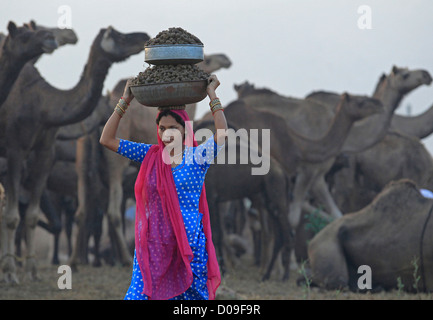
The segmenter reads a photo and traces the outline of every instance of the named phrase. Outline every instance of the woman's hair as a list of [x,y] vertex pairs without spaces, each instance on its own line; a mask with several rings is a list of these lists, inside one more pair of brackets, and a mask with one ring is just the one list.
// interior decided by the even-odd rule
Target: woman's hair
[[159,125],[159,123],[162,117],[170,115],[171,116],[180,124],[185,128],[185,123],[181,116],[174,112],[169,109],[164,110],[160,111],[156,119],[156,124]]

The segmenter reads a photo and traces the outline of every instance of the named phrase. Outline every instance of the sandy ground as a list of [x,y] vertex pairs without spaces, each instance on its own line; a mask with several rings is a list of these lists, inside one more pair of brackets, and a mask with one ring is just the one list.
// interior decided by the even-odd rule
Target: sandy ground
[[[37,238],[39,242],[38,249],[39,281],[31,282],[25,280],[23,267],[18,267],[18,276],[21,282],[18,286],[0,282],[0,300],[43,300],[47,299],[54,300],[122,300],[129,285],[132,268],[126,267],[105,265],[98,268],[87,265],[80,265],[77,271],[73,271],[71,281],[72,289],[59,289],[58,282],[63,273],[58,273],[58,267],[50,264],[52,249],[51,237],[44,230],[38,229]],[[296,270],[292,270],[290,278],[287,282],[281,281],[281,269],[277,266],[269,281],[262,282],[260,270],[252,264],[252,255],[248,254],[243,256],[236,266],[224,275],[220,288],[217,295],[217,299],[250,300],[322,300],[326,299],[347,300],[432,300],[432,294],[410,294],[397,291],[361,294],[357,293],[340,291],[327,291],[316,288],[309,288],[296,285],[296,278],[303,276]],[[67,256],[60,257],[66,261]]]

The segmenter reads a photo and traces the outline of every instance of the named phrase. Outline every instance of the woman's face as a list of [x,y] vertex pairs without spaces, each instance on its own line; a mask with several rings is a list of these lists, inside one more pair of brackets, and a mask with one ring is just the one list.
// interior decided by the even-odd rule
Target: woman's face
[[159,122],[159,126],[158,133],[161,139],[165,146],[170,145],[173,147],[175,146],[179,146],[183,144],[185,134],[185,130],[183,126],[176,121],[175,118],[170,115],[162,117]]

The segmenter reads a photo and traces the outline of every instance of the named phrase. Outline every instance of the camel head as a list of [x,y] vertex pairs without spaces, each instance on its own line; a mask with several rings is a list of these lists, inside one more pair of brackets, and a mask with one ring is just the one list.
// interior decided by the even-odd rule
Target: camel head
[[246,81],[242,84],[238,85],[234,84],[234,88],[238,95],[238,99],[241,99],[247,97],[245,96],[254,95],[274,95],[277,93],[271,90],[272,89],[264,88],[256,89],[254,85],[249,83],[250,82]]
[[144,43],[150,39],[149,35],[140,32],[124,34],[116,30],[111,26],[106,29],[102,29],[98,38],[100,46],[105,56],[112,62],[120,62],[126,59],[132,55],[136,54],[144,50]]
[[384,108],[382,103],[380,100],[366,96],[362,96],[352,95],[347,93],[343,93],[340,98],[340,102],[337,108],[343,108],[353,119],[358,120],[376,114],[384,112]]
[[207,73],[212,73],[222,68],[229,68],[232,64],[230,60],[226,55],[222,54],[214,54],[210,55],[205,55],[204,60],[198,64],[196,65],[200,68]]
[[245,81],[245,82],[239,85],[234,84],[234,90],[237,92],[238,96],[239,99],[253,92],[254,92],[255,89],[254,84],[251,84],[247,81]]
[[45,30],[51,32],[54,36],[58,44],[58,46],[62,46],[68,44],[75,44],[78,42],[78,38],[76,34],[72,29],[68,29],[64,28],[65,29],[57,28],[51,28],[39,25],[37,25],[35,21],[31,20],[28,24],[25,24],[25,26],[32,30],[36,31],[37,30]]
[[402,94],[406,94],[422,85],[430,85],[432,81],[432,77],[427,71],[423,70],[410,70],[407,68],[401,68],[393,66],[392,70],[390,74],[387,78],[390,86]]
[[426,202],[415,182],[411,180],[406,178],[402,178],[402,179],[390,181],[382,190],[373,200],[370,205],[372,209],[374,209],[379,212],[381,212],[385,210],[389,210],[391,204],[395,205],[399,203],[402,204],[412,203],[420,201]]
[[14,22],[10,21],[8,25],[8,29],[9,33],[5,40],[4,39],[3,49],[17,57],[21,57],[29,60],[34,57],[46,53],[52,53],[58,46],[58,45],[52,32],[45,30],[32,30],[25,26],[18,28]]

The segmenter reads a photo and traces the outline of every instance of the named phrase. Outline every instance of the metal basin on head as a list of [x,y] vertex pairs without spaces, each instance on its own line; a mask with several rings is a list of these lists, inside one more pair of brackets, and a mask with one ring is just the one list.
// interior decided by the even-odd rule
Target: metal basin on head
[[204,57],[203,45],[191,44],[171,44],[169,45],[159,45],[145,46],[144,50],[145,52],[145,62],[156,65],[167,64],[195,64],[203,61]]
[[207,80],[196,80],[190,81],[165,83],[134,85],[130,87],[134,96],[139,103],[145,106],[154,107],[175,106],[196,103],[202,101],[206,96]]

